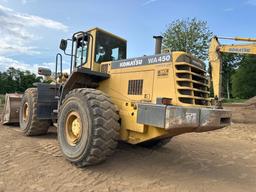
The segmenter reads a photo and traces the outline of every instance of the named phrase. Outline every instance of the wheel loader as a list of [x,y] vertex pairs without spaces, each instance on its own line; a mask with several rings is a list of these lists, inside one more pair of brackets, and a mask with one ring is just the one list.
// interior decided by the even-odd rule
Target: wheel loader
[[[54,84],[38,83],[35,88],[28,88],[22,97],[19,120],[20,126],[25,135],[30,136],[46,134],[50,125],[56,125],[59,144],[64,157],[71,162],[80,167],[97,164],[103,161],[113,153],[119,141],[123,141],[132,144],[138,144],[148,146],[153,146],[166,143],[173,137],[185,133],[210,131],[230,125],[231,119],[231,112],[212,105],[209,96],[209,79],[203,62],[187,53],[178,51],[177,52],[161,51],[162,36],[155,36],[156,41],[155,54],[151,55],[127,59],[127,41],[124,39],[99,28],[94,28],[85,32],[81,31],[74,33],[70,39],[61,39],[60,48],[65,54],[70,56],[70,73],[67,78],[59,82],[57,80],[58,73],[62,76],[62,55],[57,53],[56,62],[56,80]],[[67,53],[68,45],[72,49]]]

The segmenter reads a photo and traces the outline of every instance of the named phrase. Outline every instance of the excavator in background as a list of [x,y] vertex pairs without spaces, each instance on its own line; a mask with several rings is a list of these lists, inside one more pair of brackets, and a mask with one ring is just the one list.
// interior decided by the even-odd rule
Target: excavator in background
[[[209,61],[211,65],[211,70],[213,86],[214,96],[217,100],[221,100],[222,76],[222,54],[224,53],[228,53],[245,54],[256,55],[256,38],[248,38],[236,37],[232,38],[228,37],[219,37],[215,36],[211,39],[209,49]],[[251,42],[253,43],[245,44],[226,44],[222,45],[219,41],[219,39],[229,40],[247,42]]]

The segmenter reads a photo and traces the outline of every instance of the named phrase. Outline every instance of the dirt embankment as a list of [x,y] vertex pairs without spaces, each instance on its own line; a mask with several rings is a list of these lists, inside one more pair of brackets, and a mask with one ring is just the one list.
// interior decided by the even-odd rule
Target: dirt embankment
[[232,122],[237,123],[248,123],[248,124],[252,123],[256,123],[256,98],[251,98],[244,103],[224,104],[224,108],[228,109],[232,111]]

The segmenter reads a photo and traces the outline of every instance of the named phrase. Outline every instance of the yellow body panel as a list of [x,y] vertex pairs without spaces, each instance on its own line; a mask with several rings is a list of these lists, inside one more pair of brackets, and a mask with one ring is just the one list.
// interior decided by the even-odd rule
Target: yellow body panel
[[[181,97],[192,98],[198,98],[192,94],[184,96],[178,92],[179,88],[195,90],[197,89],[190,87],[180,87],[177,83],[178,80],[187,80],[189,79],[179,78],[175,75],[177,74],[176,65],[182,65],[190,66],[191,64],[187,62],[175,62],[180,57],[187,57],[192,59],[191,55],[183,52],[175,52],[171,54],[172,61],[164,64],[155,64],[143,66],[132,67],[117,69],[111,69],[111,63],[106,62],[101,65],[109,65],[108,73],[112,76],[108,79],[100,83],[99,89],[106,93],[111,97],[113,101],[118,107],[121,120],[121,139],[131,143],[137,143],[152,139],[152,138],[165,137],[169,136],[170,133],[163,129],[140,124],[136,123],[137,117],[137,112],[136,103],[145,102],[156,103],[156,98],[161,97],[172,98],[172,105],[183,106],[196,106],[195,102],[189,103],[183,103],[177,98]],[[135,80],[137,79],[143,79],[144,82],[143,87],[143,91],[141,95],[128,95],[128,84],[129,80]],[[190,75],[194,73],[189,70],[184,72]],[[209,92],[206,88],[204,91],[207,96]],[[203,65],[203,63],[193,58],[196,61]],[[207,82],[204,86],[208,87]],[[201,69],[202,73],[205,70]],[[199,69],[201,67],[194,67]],[[206,80],[205,76],[202,77]]]

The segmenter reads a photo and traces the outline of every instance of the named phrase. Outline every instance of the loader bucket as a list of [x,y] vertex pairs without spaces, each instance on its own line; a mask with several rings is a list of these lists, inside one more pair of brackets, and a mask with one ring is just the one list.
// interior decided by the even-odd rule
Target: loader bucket
[[6,94],[5,97],[5,103],[2,118],[2,123],[5,124],[10,124],[19,123],[19,113],[22,96],[22,94],[18,94],[14,93],[15,94]]

